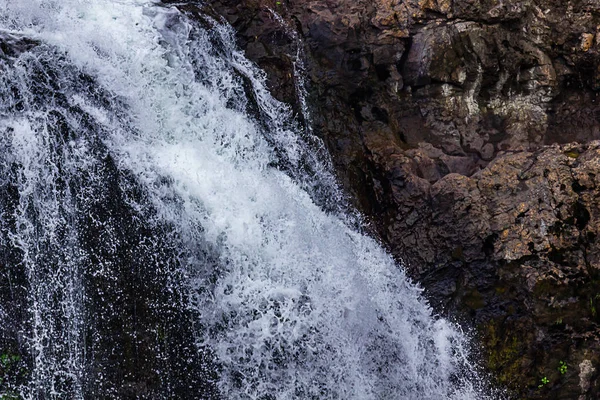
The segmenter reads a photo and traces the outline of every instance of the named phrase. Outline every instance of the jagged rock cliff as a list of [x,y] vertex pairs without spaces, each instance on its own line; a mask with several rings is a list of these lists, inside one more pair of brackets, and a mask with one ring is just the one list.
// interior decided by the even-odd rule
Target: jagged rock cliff
[[[496,380],[519,398],[593,399],[600,395],[600,254],[597,239],[600,223],[600,141],[600,104],[600,3],[596,0],[281,0],[219,0],[203,7],[228,20],[236,29],[248,56],[266,70],[273,93],[299,108],[294,75],[299,73],[298,56],[305,64],[314,130],[328,145],[343,183],[356,199],[356,205],[372,220],[375,231],[423,286],[436,310],[454,315],[475,329],[483,345],[482,358]],[[179,6],[193,13],[194,6]]]

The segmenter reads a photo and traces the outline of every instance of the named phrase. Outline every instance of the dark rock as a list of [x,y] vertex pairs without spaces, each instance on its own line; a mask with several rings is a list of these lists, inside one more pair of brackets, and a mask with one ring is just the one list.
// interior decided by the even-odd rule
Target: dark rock
[[0,32],[0,58],[7,59],[16,57],[20,54],[38,45],[40,43],[33,39],[20,35],[7,32]]

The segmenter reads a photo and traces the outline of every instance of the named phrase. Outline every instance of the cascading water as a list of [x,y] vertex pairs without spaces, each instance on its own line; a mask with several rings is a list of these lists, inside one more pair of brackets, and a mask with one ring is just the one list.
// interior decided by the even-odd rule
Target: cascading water
[[55,399],[76,398],[373,399],[484,399],[474,366],[468,361],[465,337],[449,322],[435,318],[415,287],[376,241],[354,229],[355,221],[344,214],[343,197],[323,156],[314,154],[314,140],[295,123],[289,107],[274,100],[265,89],[263,76],[235,48],[230,29],[198,14],[193,20],[174,8],[142,0],[0,0],[0,204],[0,349],[6,357],[0,360],[0,398]]

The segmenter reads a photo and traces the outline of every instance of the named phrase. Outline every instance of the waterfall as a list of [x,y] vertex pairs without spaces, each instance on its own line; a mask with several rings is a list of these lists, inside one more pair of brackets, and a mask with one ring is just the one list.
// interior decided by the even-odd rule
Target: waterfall
[[137,0],[0,0],[0,318],[0,398],[47,399],[115,398],[332,399],[485,399],[476,366],[470,362],[467,337],[453,323],[434,317],[420,290],[376,241],[357,229],[326,158],[315,147],[320,142],[294,118],[290,107],[273,99],[266,88],[264,75],[237,50],[231,28],[201,15],[191,16],[158,2]]

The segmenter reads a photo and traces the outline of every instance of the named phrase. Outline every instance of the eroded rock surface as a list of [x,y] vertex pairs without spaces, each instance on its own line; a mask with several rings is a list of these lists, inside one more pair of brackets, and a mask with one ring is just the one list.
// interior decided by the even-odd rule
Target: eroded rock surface
[[[423,286],[436,309],[450,313],[474,328],[485,345],[482,357],[498,382],[512,390],[516,398],[596,399],[600,394],[600,249],[597,243],[600,223],[600,136],[600,3],[596,0],[287,0],[217,0],[203,8],[231,22],[247,55],[267,71],[272,91],[282,100],[298,105],[297,80],[301,72],[307,74],[313,129],[328,145],[343,183],[354,196],[357,205],[371,220],[380,237]],[[299,71],[298,59],[303,61],[305,71]],[[193,13],[194,6],[182,7]]]

